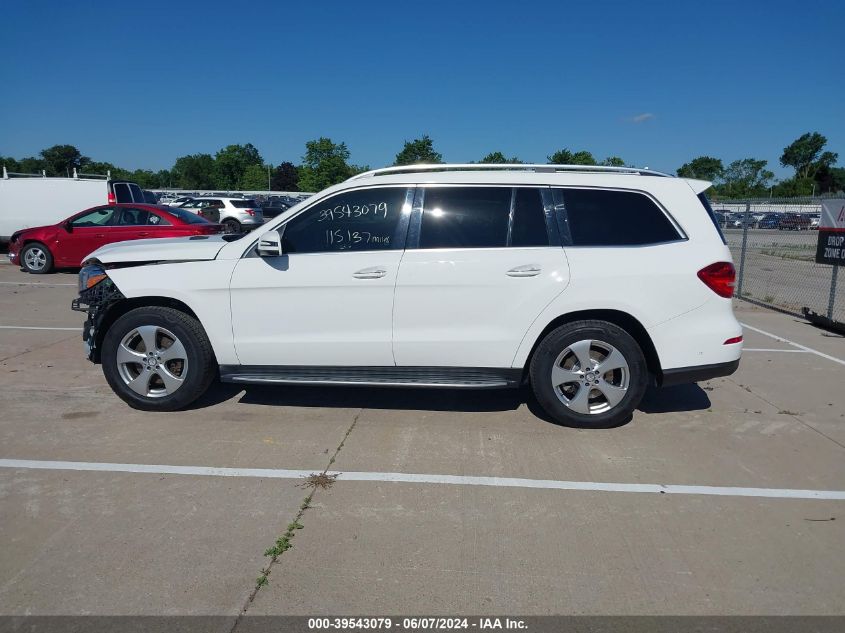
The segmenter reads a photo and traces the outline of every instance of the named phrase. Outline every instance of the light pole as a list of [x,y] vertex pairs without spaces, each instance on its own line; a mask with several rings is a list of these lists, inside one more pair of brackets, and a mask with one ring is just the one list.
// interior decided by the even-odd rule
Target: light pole
[[268,195],[271,189],[271,168],[270,164],[267,164],[268,182]]

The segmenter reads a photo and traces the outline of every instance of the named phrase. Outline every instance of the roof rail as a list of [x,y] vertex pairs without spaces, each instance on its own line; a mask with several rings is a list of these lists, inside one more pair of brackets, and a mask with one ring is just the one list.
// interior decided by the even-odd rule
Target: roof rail
[[596,173],[611,173],[670,177],[674,177],[670,174],[650,170],[646,168],[587,165],[531,164],[507,164],[469,163],[467,164],[423,164],[387,167],[368,171],[353,176],[347,180],[353,180],[380,175],[404,173],[448,171],[530,171],[540,173],[569,172]]

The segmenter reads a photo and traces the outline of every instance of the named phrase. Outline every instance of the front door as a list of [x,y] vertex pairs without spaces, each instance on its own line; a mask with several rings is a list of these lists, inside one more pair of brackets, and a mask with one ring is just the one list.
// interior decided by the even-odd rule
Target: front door
[[70,220],[69,226],[64,227],[57,235],[57,248],[53,249],[56,254],[56,263],[63,266],[80,266],[84,258],[93,251],[112,241],[109,232],[114,224],[117,207],[104,206],[90,209],[76,216]]
[[422,209],[416,209],[411,228],[415,243],[409,243],[400,267],[394,306],[394,354],[398,366],[432,366],[510,368],[522,338],[540,313],[569,283],[569,270],[565,254],[559,244],[550,206],[544,205],[543,196],[551,203],[549,190],[533,187],[429,186],[419,188],[423,199]]
[[393,294],[407,230],[413,191],[405,187],[366,187],[322,199],[287,221],[283,229],[283,255],[278,257],[260,257],[252,250],[237,263],[231,280],[231,305],[235,346],[241,365],[284,366],[393,366],[392,339]]

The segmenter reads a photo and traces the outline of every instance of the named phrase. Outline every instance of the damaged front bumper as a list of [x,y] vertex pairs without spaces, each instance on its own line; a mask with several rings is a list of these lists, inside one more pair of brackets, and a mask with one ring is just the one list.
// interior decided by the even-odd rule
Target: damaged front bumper
[[105,316],[114,304],[125,298],[111,280],[107,277],[95,285],[89,288],[80,289],[79,297],[73,300],[71,306],[71,310],[87,313],[87,317],[83,327],[82,336],[88,360],[92,362],[99,362],[99,350],[97,346],[98,332]]

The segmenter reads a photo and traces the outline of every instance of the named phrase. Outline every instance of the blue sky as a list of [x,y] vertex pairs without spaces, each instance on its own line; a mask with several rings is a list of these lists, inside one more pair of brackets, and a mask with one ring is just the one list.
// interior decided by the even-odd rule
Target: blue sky
[[90,157],[130,168],[166,168],[181,154],[215,151],[226,144],[253,142],[268,162],[299,161],[306,141],[323,135],[348,144],[354,164],[389,165],[404,141],[428,132],[448,162],[476,160],[493,149],[537,163],[558,148],[587,149],[599,158],[615,154],[636,165],[669,171],[703,153],[729,161],[750,156],[767,159],[779,177],[790,173],[777,165],[782,148],[805,131],[821,131],[845,164],[845,84],[842,80],[845,2],[737,2],[422,2],[229,2],[5,2],[0,25],[0,155],[29,156],[56,142],[74,144]]

